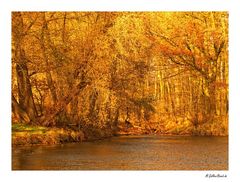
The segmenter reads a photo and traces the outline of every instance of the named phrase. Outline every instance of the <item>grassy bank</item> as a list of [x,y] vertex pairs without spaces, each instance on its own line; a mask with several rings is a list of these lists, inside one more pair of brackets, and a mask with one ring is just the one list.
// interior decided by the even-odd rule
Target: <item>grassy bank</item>
[[97,128],[92,126],[87,126],[83,130],[68,128],[63,128],[35,126],[20,124],[12,124],[12,144],[15,145],[37,145],[35,144],[43,145],[60,144],[65,143],[76,142],[89,141],[101,139],[113,136],[114,135],[141,135],[145,134],[168,135],[186,135],[209,136],[228,136],[228,126],[227,122],[211,122],[202,124],[197,127],[195,127],[187,122],[180,122],[172,124],[169,123],[167,124],[147,123],[139,125],[129,126],[124,125],[119,125],[118,130],[114,131],[109,128]]
[[58,144],[70,142],[79,142],[85,140],[84,133],[81,131],[74,131],[70,129],[60,128],[50,128],[39,126],[32,126],[20,124],[13,124],[12,129],[12,144],[15,145],[25,145],[42,144],[40,145],[49,144]]
[[45,127],[39,126],[34,126],[22,124],[13,124],[12,127],[12,145],[42,145],[61,144],[65,143],[78,142],[95,140],[113,136],[113,132],[112,132],[108,129],[93,128],[89,128],[83,131],[79,130],[75,130],[68,128]]

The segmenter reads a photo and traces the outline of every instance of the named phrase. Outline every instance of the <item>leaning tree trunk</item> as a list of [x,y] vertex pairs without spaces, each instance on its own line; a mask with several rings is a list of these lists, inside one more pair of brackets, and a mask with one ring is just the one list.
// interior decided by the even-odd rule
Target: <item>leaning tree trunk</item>
[[49,109],[49,113],[47,113],[43,116],[39,118],[38,119],[38,123],[43,124],[41,125],[48,126],[55,125],[56,123],[56,117],[60,114],[65,111],[70,102],[73,101],[88,84],[87,82],[80,82],[79,84],[74,87],[69,92],[69,94],[65,95],[67,96],[61,99],[61,100],[59,99],[55,106]]

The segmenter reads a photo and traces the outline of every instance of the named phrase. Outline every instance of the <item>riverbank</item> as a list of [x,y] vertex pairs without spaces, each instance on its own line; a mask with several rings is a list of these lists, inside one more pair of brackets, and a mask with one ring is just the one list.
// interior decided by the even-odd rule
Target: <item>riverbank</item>
[[16,146],[37,145],[48,145],[59,144],[76,142],[89,141],[97,140],[107,138],[113,136],[113,132],[111,130],[104,128],[106,129],[101,129],[92,127],[87,129],[83,131],[78,129],[52,127],[34,126],[22,124],[13,124],[12,127],[12,145]]
[[81,131],[74,131],[70,129],[58,128],[50,128],[39,126],[32,126],[21,124],[14,124],[12,127],[12,145],[40,145],[59,144],[71,142],[80,142],[85,140],[84,133]]
[[215,122],[204,123],[197,126],[195,126],[192,124],[188,122],[181,122],[170,124],[169,123],[163,124],[156,123],[152,122],[144,123],[140,125],[136,125],[129,127],[120,126],[118,131],[117,134],[120,135],[143,135],[147,134],[154,135],[167,135],[178,136],[176,135],[183,136],[228,136],[228,128],[227,119],[226,122],[219,123]]
[[85,129],[79,130],[81,129],[63,128],[51,127],[33,126],[22,124],[12,124],[12,145],[16,146],[37,145],[47,145],[68,143],[75,142],[90,141],[102,139],[111,137],[115,135],[121,136],[122,135],[168,135],[177,136],[175,135],[184,136],[228,136],[228,132],[223,127],[219,128],[220,126],[216,126],[212,124],[201,125],[201,127],[195,128],[193,126],[183,125],[180,124],[176,126],[157,126],[154,124],[152,125],[148,123],[147,125],[126,127],[125,125],[120,125],[116,131],[114,131],[109,128],[95,128],[90,126]]

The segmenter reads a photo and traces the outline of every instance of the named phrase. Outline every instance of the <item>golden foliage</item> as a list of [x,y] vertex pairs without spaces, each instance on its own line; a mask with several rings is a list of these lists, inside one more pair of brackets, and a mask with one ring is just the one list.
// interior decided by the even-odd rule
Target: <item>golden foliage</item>
[[[49,126],[66,127],[73,124],[87,131],[89,126],[97,130],[103,128],[109,128],[114,132],[119,129],[119,125],[130,122],[136,127],[149,128],[162,133],[211,133],[215,135],[222,133],[227,134],[227,125],[223,124],[224,131],[216,126],[220,123],[224,123],[228,114],[228,14],[224,12],[20,12],[13,12],[12,17],[12,31],[13,79],[12,84],[13,96],[19,102],[14,111],[19,111],[17,121],[24,122],[20,114],[28,115],[32,124]],[[148,126],[147,121],[154,122],[153,126]],[[28,103],[22,99],[27,97]]]

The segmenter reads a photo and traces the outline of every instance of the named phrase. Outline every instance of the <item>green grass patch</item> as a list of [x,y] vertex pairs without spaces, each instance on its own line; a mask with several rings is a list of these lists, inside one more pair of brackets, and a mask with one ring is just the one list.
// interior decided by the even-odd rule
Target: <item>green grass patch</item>
[[55,127],[51,128],[39,126],[34,126],[22,124],[12,124],[12,144],[15,145],[35,145],[33,144],[45,145],[58,144],[70,142],[80,142],[84,140],[84,133],[81,131],[75,131],[70,129],[58,128]]
[[48,129],[46,127],[38,126],[34,126],[23,124],[12,124],[12,132],[36,132],[45,133]]

